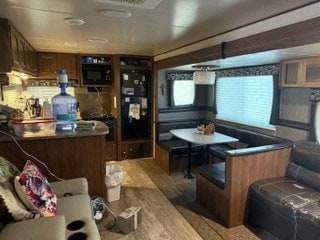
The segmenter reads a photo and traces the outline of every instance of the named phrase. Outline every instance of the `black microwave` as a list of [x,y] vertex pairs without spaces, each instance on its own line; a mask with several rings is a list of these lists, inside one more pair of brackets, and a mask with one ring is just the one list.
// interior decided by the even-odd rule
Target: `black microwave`
[[111,65],[101,64],[82,64],[82,85],[112,85],[112,72]]

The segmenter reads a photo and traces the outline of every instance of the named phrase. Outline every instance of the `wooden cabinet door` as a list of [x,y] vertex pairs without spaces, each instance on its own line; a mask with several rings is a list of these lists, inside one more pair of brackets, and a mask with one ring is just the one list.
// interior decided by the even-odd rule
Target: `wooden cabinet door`
[[62,69],[66,69],[67,70],[68,78],[71,79],[78,79],[78,72],[77,67],[78,69],[77,59],[77,55],[75,54],[58,54],[60,68]]
[[303,87],[320,87],[320,58],[310,58],[305,60],[305,65],[304,76],[302,84]]
[[59,67],[60,64],[57,63],[57,54],[53,53],[40,53],[38,54],[39,68],[39,77],[48,78],[56,78],[56,72]]
[[30,65],[30,71],[35,74],[38,74],[38,68],[37,53],[30,45],[29,57]]
[[18,56],[19,64],[23,69],[27,69],[26,65],[25,54],[25,46],[24,39],[22,39],[21,36],[18,40]]
[[28,72],[32,72],[31,69],[30,51],[30,46],[29,44],[25,42],[24,47],[24,61],[26,69]]
[[61,69],[65,69],[67,70],[68,78],[71,79],[78,79],[77,62],[77,55],[75,54],[70,54],[50,53],[40,53],[38,54],[39,68],[39,77],[44,78],[46,78],[55,79],[57,70]]
[[105,145],[105,152],[106,160],[117,160],[117,146],[115,142],[106,142]]
[[303,69],[304,61],[300,59],[301,60],[295,60],[285,61],[281,62],[281,87],[299,87],[301,82],[304,77]]
[[13,64],[14,66],[18,66],[20,65],[19,58],[19,36],[15,29],[11,28],[11,42],[12,56]]
[[33,46],[29,45],[26,41],[25,45],[25,49],[24,47],[25,53],[25,59],[26,71],[29,73],[37,75],[38,73],[37,58],[36,51],[31,47]]
[[30,72],[29,68],[30,64],[30,60],[29,56],[30,46],[22,36],[12,27],[11,28],[11,49],[12,53],[13,67],[14,69],[19,71],[23,70],[27,72]]
[[134,142],[122,142],[120,145],[121,148],[120,151],[121,159],[137,158],[150,157],[152,156],[152,146],[151,141],[136,141]]

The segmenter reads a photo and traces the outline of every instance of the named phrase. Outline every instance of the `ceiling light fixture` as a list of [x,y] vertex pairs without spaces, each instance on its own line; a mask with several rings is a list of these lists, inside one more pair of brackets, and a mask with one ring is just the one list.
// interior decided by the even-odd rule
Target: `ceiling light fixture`
[[67,46],[72,47],[76,47],[78,45],[77,42],[71,41],[66,41],[64,44]]
[[63,20],[67,23],[71,25],[83,25],[85,22],[85,20],[80,18],[66,18]]
[[89,40],[89,42],[93,43],[104,44],[108,43],[108,39],[103,38],[91,37],[87,40]]
[[213,85],[215,82],[215,72],[212,71],[212,68],[220,67],[217,65],[194,65],[193,68],[195,68],[200,69],[193,72],[193,79],[195,84],[204,85]]
[[109,17],[124,18],[132,17],[131,16],[131,12],[115,10],[107,9],[103,9],[99,11],[102,15]]
[[153,9],[163,0],[94,0],[95,2],[102,3],[117,5],[128,7],[135,7],[147,9]]

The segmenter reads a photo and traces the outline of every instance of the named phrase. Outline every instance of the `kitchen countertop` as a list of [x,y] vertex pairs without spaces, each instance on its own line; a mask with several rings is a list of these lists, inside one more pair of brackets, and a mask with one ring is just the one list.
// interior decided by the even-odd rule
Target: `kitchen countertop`
[[[99,121],[97,121],[96,129],[92,130],[77,130],[73,132],[74,131],[56,131],[55,134],[45,134],[47,135],[36,134],[23,137],[17,136],[14,134],[13,130],[9,132],[10,135],[14,137],[17,141],[33,140],[46,139],[57,139],[61,138],[63,139],[68,138],[72,138],[87,137],[94,136],[105,135],[109,133],[109,129],[107,125]],[[0,142],[3,141],[11,141],[12,139],[7,135],[0,132]]]

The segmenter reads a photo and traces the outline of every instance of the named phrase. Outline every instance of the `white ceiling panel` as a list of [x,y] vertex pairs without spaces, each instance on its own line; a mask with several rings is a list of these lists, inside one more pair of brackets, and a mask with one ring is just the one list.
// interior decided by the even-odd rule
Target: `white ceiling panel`
[[[280,14],[317,2],[313,0],[183,0],[163,0],[151,10],[138,7],[130,7],[100,2],[92,0],[0,0],[0,17],[7,18],[25,37],[37,51],[71,52],[76,53],[135,54],[156,56],[200,41]],[[103,16],[99,11],[103,9],[126,11],[131,12],[131,17],[125,18],[116,18]],[[85,24],[81,26],[71,26],[66,24],[64,19],[70,17],[81,18],[85,20]],[[108,44],[93,44],[88,41],[88,37],[108,38]],[[65,45],[66,41],[78,42],[76,47],[70,47]]]

